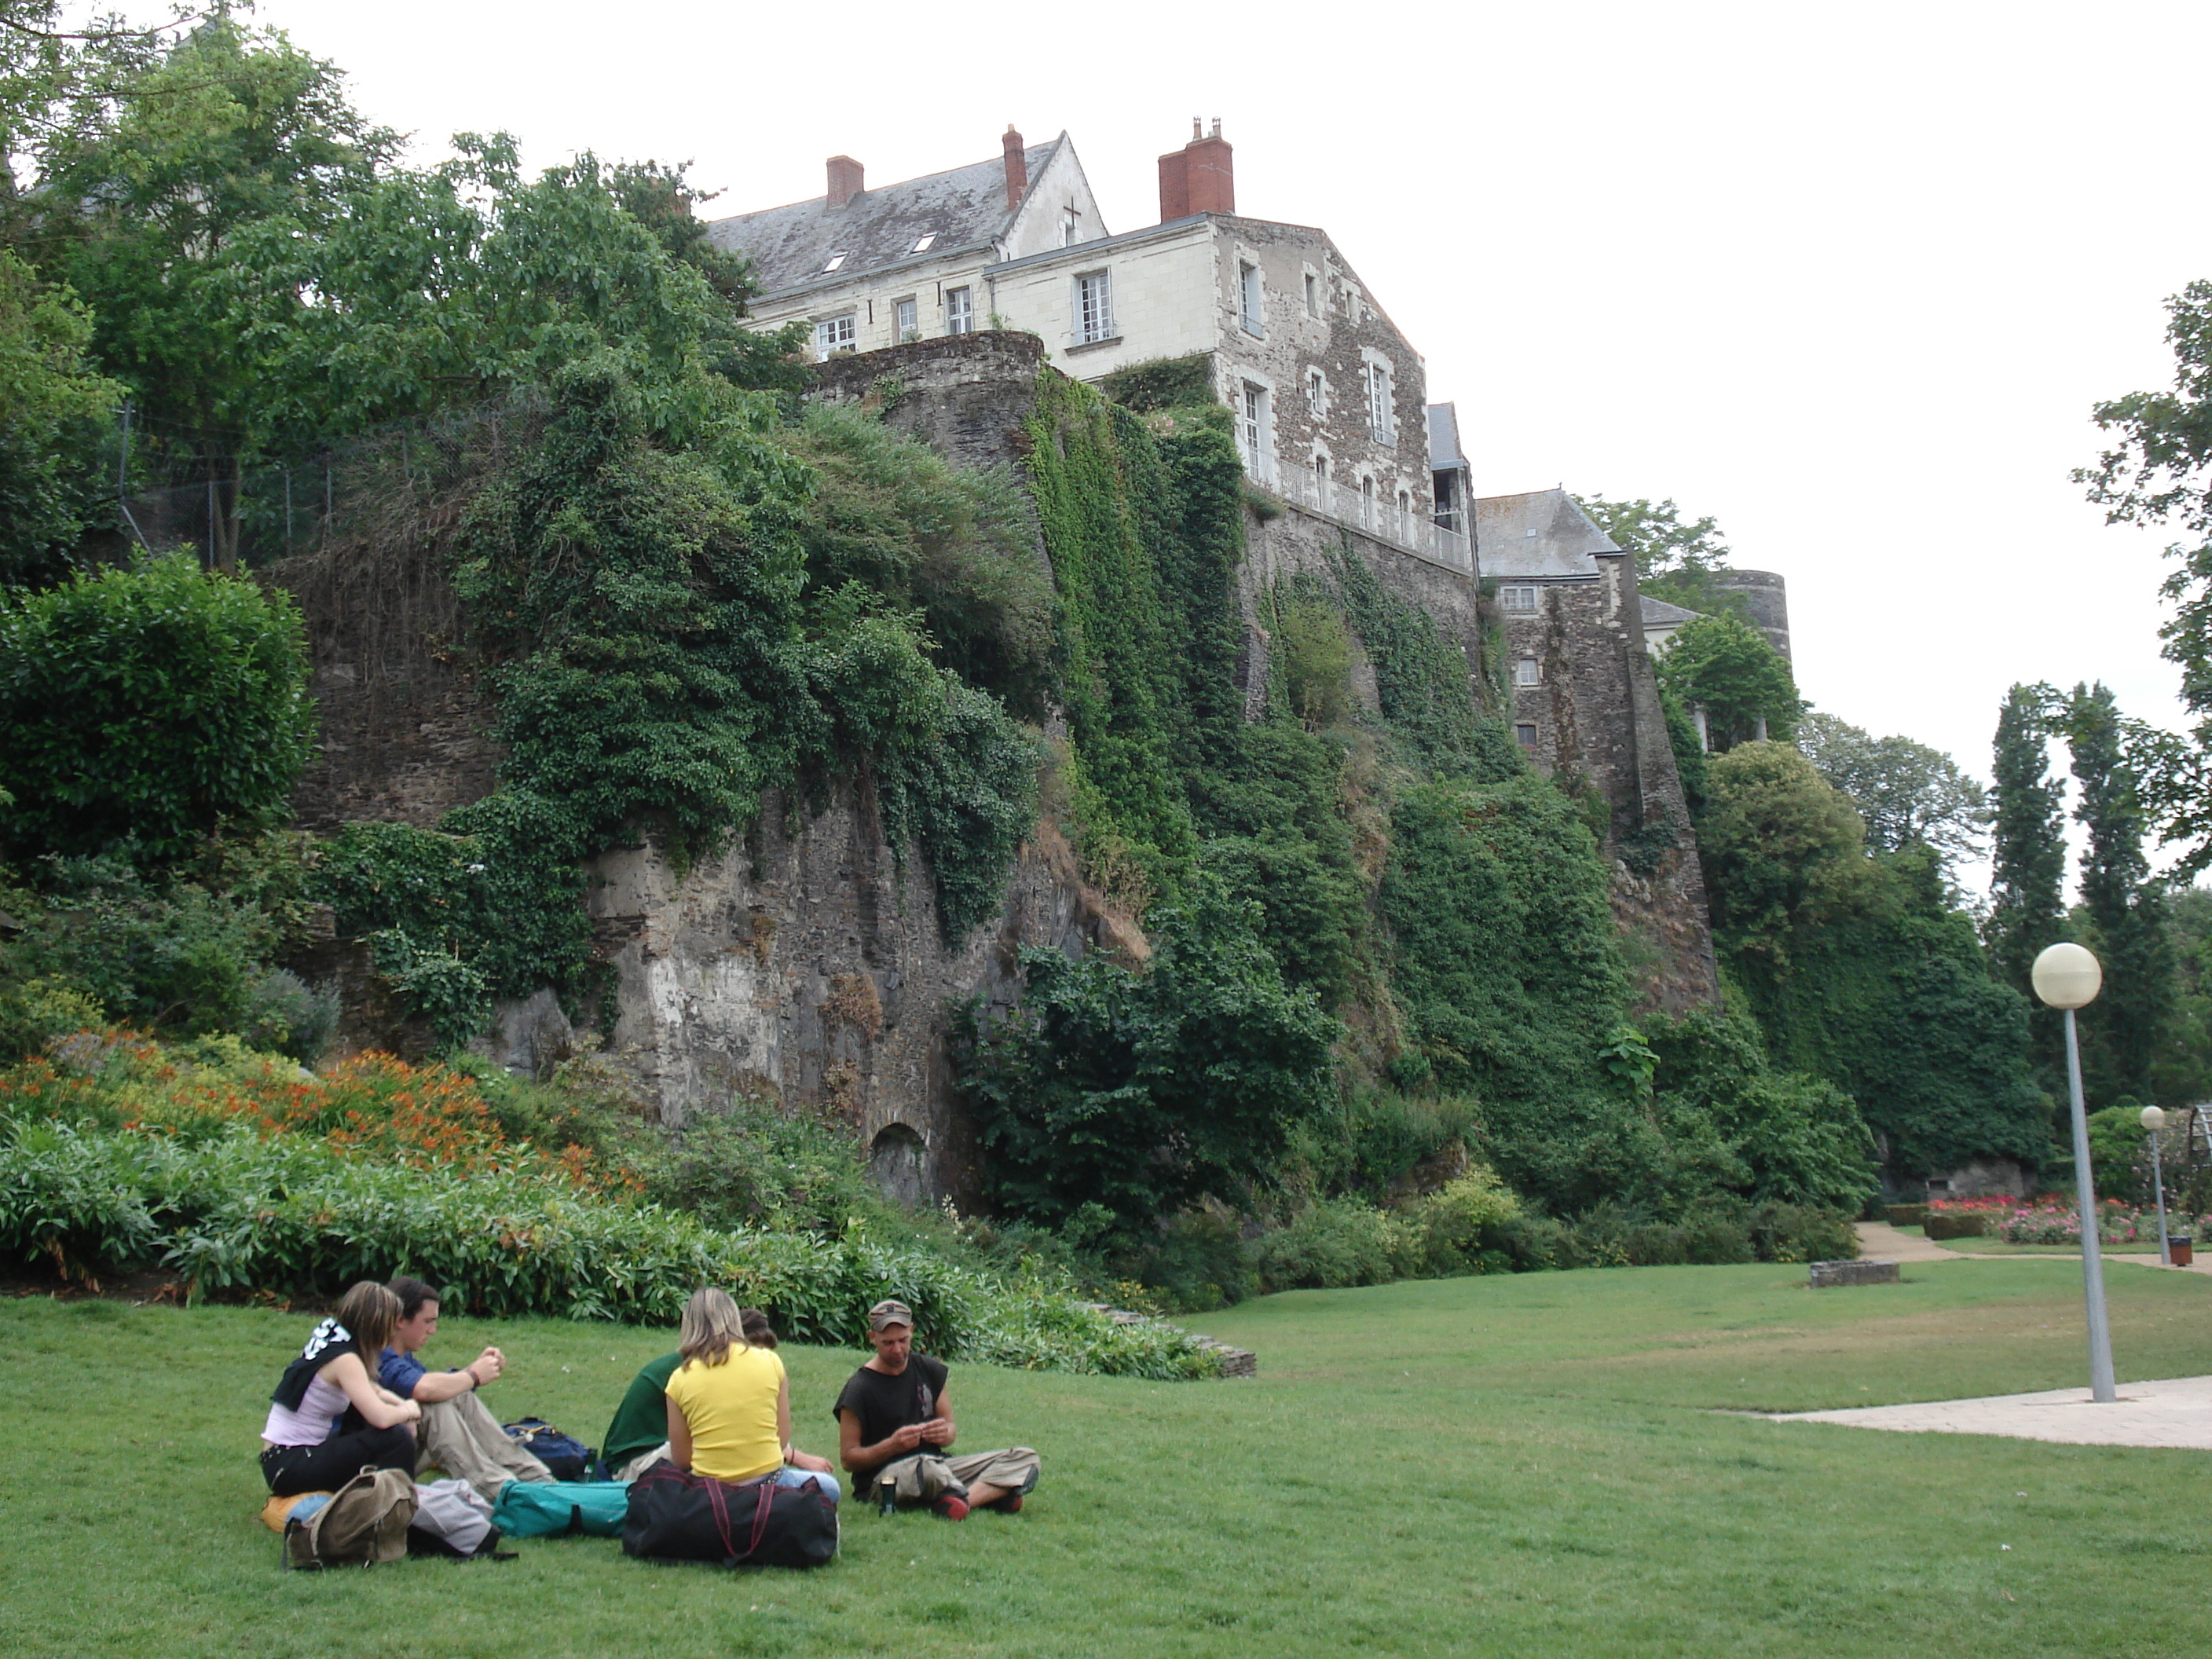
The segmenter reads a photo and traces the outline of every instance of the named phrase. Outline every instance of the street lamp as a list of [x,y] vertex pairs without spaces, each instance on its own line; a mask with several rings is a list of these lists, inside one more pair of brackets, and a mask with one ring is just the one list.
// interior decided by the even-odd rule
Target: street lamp
[[2076,1179],[2077,1212],[2080,1217],[2094,1401],[2102,1404],[2115,1401],[2116,1395],[2103,1281],[2099,1230],[2080,1066],[2075,1010],[2094,1000],[2101,987],[2101,968],[2091,952],[2075,944],[2062,943],[2048,946],[2034,961],[2031,976],[2034,993],[2045,1005],[2063,1012]]
[[2159,1223],[2161,1266],[2172,1266],[2172,1259],[2163,1197],[2159,1132],[2162,1127],[2166,1115],[2161,1108],[2153,1105],[2142,1108],[2140,1120],[2148,1135],[2154,1158],[2154,1190]]

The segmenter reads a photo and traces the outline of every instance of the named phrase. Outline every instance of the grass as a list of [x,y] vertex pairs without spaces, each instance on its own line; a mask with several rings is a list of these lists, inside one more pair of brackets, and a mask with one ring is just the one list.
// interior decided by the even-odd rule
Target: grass
[[[1199,1322],[1261,1356],[1256,1382],[1182,1385],[955,1367],[951,1389],[969,1448],[1025,1441],[1043,1452],[1045,1477],[1026,1514],[944,1522],[848,1512],[842,1560],[814,1576],[646,1566],[604,1540],[532,1540],[506,1565],[411,1562],[365,1574],[285,1575],[258,1521],[254,1433],[276,1370],[308,1322],[301,1315],[27,1299],[0,1303],[1,1650],[13,1656],[282,1656],[434,1651],[491,1659],[754,1654],[1220,1656],[1328,1654],[1891,1656],[1926,1644],[2027,1656],[2166,1655],[2201,1650],[2212,1630],[2201,1587],[2212,1562],[2191,1519],[2202,1507],[2202,1454],[1775,1424],[1709,1409],[1801,1409],[2047,1389],[2084,1380],[2078,1267],[2025,1260],[1915,1264],[1905,1285],[1808,1292],[1802,1268],[1656,1268],[1434,1282],[1271,1297]],[[496,1339],[512,1365],[487,1402],[598,1438],[623,1383],[667,1334],[611,1327],[450,1319],[428,1357],[458,1361]],[[2212,1372],[2204,1279],[2130,1272],[2110,1283],[2114,1343],[2124,1379]],[[829,1402],[855,1354],[787,1346],[802,1444],[830,1443]]]

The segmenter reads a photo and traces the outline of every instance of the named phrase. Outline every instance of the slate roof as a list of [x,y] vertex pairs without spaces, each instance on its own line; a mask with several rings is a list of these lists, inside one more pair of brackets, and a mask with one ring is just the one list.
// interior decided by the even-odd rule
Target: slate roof
[[[773,295],[824,278],[823,266],[837,252],[848,257],[831,281],[900,264],[916,257],[933,258],[957,247],[988,243],[1007,228],[1014,214],[1006,205],[1003,155],[985,161],[861,191],[833,210],[822,198],[709,222],[708,234],[720,247],[751,256],[765,295]],[[1031,187],[1067,137],[1065,132],[1051,143],[1027,147],[1024,153]],[[927,255],[915,255],[915,244],[925,234],[936,237]]]
[[1428,404],[1426,411],[1431,468],[1431,471],[1468,468],[1458,432],[1455,403],[1448,402]]
[[1639,593],[1641,617],[1645,627],[1677,625],[1704,615],[1658,599]]
[[1562,488],[1520,495],[1477,499],[1475,505],[1477,537],[1482,574],[1509,579],[1595,580],[1598,556],[1622,556],[1622,551]]

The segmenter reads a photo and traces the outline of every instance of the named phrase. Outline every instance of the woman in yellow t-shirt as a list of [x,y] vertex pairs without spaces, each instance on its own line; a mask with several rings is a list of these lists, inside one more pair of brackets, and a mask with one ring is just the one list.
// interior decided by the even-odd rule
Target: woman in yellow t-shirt
[[732,1483],[775,1476],[786,1478],[792,1433],[787,1379],[781,1358],[771,1347],[750,1346],[743,1333],[740,1309],[726,1291],[708,1286],[695,1292],[684,1308],[678,1337],[682,1363],[665,1385],[670,1459],[681,1468]]

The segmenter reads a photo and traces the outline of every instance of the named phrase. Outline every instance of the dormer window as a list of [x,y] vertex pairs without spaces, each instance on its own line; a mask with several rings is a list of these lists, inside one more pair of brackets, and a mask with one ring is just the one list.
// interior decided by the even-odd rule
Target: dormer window
[[918,238],[910,252],[915,255],[929,251],[935,240],[935,233],[922,234]]
[[823,268],[823,274],[828,274],[838,271],[849,256],[842,252],[830,255]]

